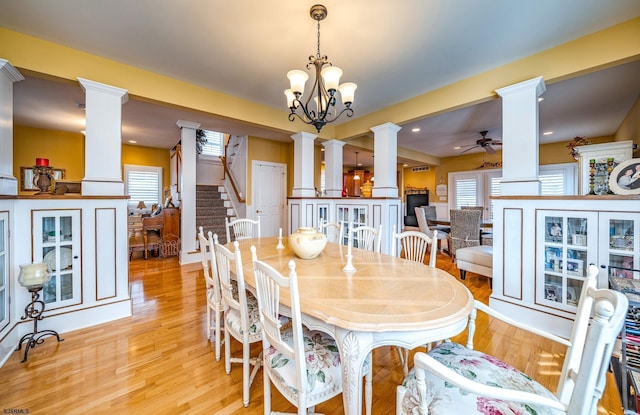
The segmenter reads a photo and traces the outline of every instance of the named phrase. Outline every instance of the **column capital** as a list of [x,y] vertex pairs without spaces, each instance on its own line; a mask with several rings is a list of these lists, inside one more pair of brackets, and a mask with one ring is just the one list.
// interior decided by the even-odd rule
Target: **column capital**
[[391,132],[394,133],[398,132],[402,127],[390,122],[388,122],[377,126],[371,127],[370,130],[375,133]]
[[502,97],[527,91],[535,89],[536,93],[536,96],[539,96],[546,91],[546,86],[542,76],[534,78],[501,88],[494,91]]
[[177,126],[182,129],[183,128],[188,128],[196,130],[201,127],[201,123],[194,122],[182,120],[178,120],[176,123]]
[[0,58],[0,73],[8,79],[13,82],[21,81],[25,79],[23,75],[8,61]]
[[299,140],[303,140],[305,139],[313,141],[319,135],[310,133],[302,131],[291,135],[291,137],[294,141]]
[[326,148],[332,147],[336,147],[340,148],[347,144],[346,143],[346,142],[341,140],[331,139],[321,143],[322,146]]
[[128,100],[128,91],[124,89],[108,85],[78,77],[77,79],[81,86],[84,92],[90,90],[106,94],[109,94],[121,98],[121,104],[125,104]]

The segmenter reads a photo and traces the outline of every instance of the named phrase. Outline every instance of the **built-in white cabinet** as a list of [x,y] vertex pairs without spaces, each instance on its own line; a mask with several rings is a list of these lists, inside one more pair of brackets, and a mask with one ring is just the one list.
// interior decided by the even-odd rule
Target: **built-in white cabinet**
[[0,363],[13,353],[22,336],[28,333],[34,327],[21,320],[32,299],[31,293],[18,282],[21,264],[47,263],[52,277],[40,293],[40,300],[45,302],[44,318],[38,322],[38,328],[62,333],[130,316],[131,314],[128,274],[127,196],[82,196],[73,194],[60,196],[23,195],[0,198]]
[[[340,204],[336,205],[337,211],[337,220],[342,226],[343,231],[342,236],[342,245],[348,245],[348,230],[350,225],[356,228],[360,226],[370,226],[368,220],[368,207],[365,205],[343,205]],[[354,241],[354,247],[358,248],[357,241]]]
[[597,262],[597,235],[598,231],[597,220],[598,215],[594,212],[572,212],[540,210],[537,215],[537,239],[539,243],[537,249],[537,265],[539,282],[536,287],[536,302],[540,304],[569,311],[575,311],[583,282],[586,276],[586,265]]
[[9,234],[8,211],[0,211],[0,328],[4,328],[9,322],[9,269],[10,260],[9,253]]
[[615,277],[640,279],[640,209],[635,213],[612,212],[599,212],[599,242],[599,263],[601,267],[606,264],[606,270],[609,277]]
[[382,225],[383,231],[381,249],[383,253],[391,253],[390,238],[393,227],[400,229],[403,214],[401,209],[402,205],[400,198],[382,197],[371,198],[357,197],[315,197],[309,198],[289,197],[288,204],[288,232],[293,232],[300,227],[316,227],[325,222],[340,222],[343,228],[342,243],[347,245],[348,239],[348,226],[350,222],[355,226],[367,225],[377,228]]
[[47,264],[51,277],[49,281],[43,287],[42,297],[49,310],[81,303],[81,283],[82,279],[81,266],[81,241],[80,209],[71,209],[67,210],[32,210],[33,262],[41,262]]
[[595,264],[598,268],[597,287],[608,288],[610,276],[640,279],[640,197],[628,195],[595,195],[591,196],[498,196],[493,198],[494,208],[493,233],[493,291],[489,301],[491,306],[521,321],[565,337],[570,335],[580,293],[590,264]]
[[609,190],[608,185],[609,174],[615,165],[632,158],[633,148],[633,141],[620,141],[613,142],[574,147],[579,156],[578,160],[579,164],[579,194],[583,195],[590,194],[594,194],[598,195],[607,194]]

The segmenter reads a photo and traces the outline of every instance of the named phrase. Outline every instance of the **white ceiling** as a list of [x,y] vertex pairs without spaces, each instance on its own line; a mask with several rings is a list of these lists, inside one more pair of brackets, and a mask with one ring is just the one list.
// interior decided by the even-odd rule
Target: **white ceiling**
[[[179,2],[172,0],[90,0],[0,0],[0,26],[270,106],[285,111],[284,89],[288,87],[285,72],[295,68],[303,69],[309,55],[316,53],[316,23],[307,15],[312,1],[192,0]],[[401,0],[393,2],[378,0],[325,0],[329,15],[321,24],[321,52],[344,71],[343,81],[356,81],[355,117],[360,116],[624,21],[640,16],[640,0],[544,0],[517,2],[510,0]],[[613,134],[640,92],[639,62],[549,85],[540,108],[541,130],[553,129],[550,140],[567,141],[577,135],[592,137]],[[500,100],[496,100],[403,125],[399,135],[399,145],[439,157],[458,154],[453,145],[470,145],[480,137],[477,131],[488,130],[490,138],[501,139]],[[123,106],[123,141],[136,140],[138,144],[168,148],[176,143],[179,133],[175,124],[178,118],[201,122],[204,128],[235,134],[251,134],[271,139],[288,140],[291,132],[270,130],[180,108],[132,99]],[[15,123],[71,131],[81,131],[85,117],[75,104],[85,102],[80,86],[31,76],[15,85]],[[419,124],[421,133],[413,134],[410,129]]]

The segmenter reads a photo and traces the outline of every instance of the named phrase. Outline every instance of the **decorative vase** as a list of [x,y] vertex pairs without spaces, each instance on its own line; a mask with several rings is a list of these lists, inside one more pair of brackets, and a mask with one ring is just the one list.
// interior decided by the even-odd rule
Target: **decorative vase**
[[27,264],[20,265],[20,271],[18,277],[18,282],[23,286],[27,288],[36,287],[40,287],[50,280],[50,274],[48,271],[46,263],[29,263]]
[[47,165],[35,165],[33,168],[33,184],[41,191],[36,194],[44,194],[48,193],[52,183],[53,177],[53,168],[48,165],[48,160],[47,159]]
[[362,197],[369,198],[372,196],[372,189],[373,185],[372,184],[368,179],[364,184],[360,186],[361,193]]
[[302,259],[312,259],[318,256],[326,246],[327,240],[326,235],[311,227],[301,227],[289,236],[289,244],[297,256]]

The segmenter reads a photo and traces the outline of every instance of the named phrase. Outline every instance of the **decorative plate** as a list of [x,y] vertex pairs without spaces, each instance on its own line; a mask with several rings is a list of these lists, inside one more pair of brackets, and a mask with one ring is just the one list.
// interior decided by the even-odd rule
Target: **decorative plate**
[[[72,255],[72,249],[65,247],[60,247],[60,270],[64,270],[71,267],[73,258]],[[54,271],[58,269],[56,262],[56,255],[55,257],[56,250],[52,250],[47,253],[43,258],[43,262],[46,263],[51,271]]]

